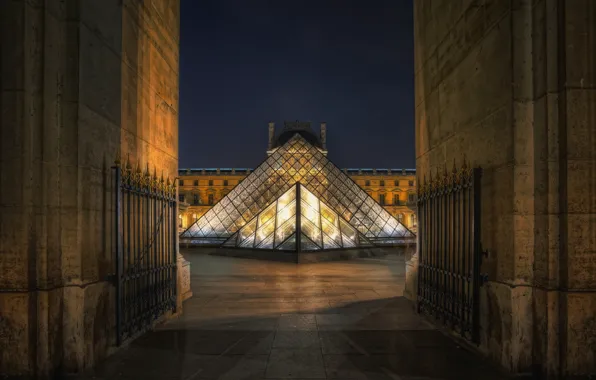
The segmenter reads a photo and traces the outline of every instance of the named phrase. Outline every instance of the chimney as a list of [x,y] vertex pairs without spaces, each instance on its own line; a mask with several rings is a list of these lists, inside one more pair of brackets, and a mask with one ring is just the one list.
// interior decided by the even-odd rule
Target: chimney
[[327,149],[326,146],[326,122],[322,122],[320,126],[320,136],[322,147],[325,151]]
[[273,141],[274,135],[275,123],[273,122],[269,122],[268,127],[268,150],[271,150],[273,147]]

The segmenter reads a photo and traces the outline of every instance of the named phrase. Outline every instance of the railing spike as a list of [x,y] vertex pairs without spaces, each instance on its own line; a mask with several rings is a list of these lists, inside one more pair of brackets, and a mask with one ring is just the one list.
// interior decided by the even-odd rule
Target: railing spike
[[129,170],[132,168],[130,162],[130,153],[127,153],[126,169]]
[[114,162],[115,165],[119,167],[121,164],[121,154],[119,149],[116,155],[116,158]]

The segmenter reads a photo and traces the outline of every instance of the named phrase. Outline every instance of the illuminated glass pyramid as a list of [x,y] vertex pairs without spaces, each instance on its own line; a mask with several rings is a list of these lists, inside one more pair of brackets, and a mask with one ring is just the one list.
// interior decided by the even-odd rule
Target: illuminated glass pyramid
[[[300,134],[296,133],[275,149],[268,158],[189,228],[181,234],[181,240],[195,244],[222,245],[243,247],[242,242],[248,246],[275,249],[277,240],[273,237],[271,242],[256,241],[260,239],[255,233],[255,241],[250,243],[250,235],[261,226],[277,233],[286,228],[283,223],[272,226],[265,226],[267,221],[272,224],[271,220],[287,222],[285,214],[277,215],[277,208],[280,203],[285,201],[285,197],[296,200],[293,192],[307,189],[302,193],[312,195],[312,203],[300,198],[300,208],[307,204],[315,210],[324,210],[337,215],[341,236],[356,236],[356,246],[360,245],[361,238],[366,244],[383,245],[401,243],[414,238],[414,234],[400,223],[351,179],[331,162],[318,147],[309,142]],[[301,232],[311,240],[308,229],[313,227],[304,222],[307,226]],[[331,243],[322,242],[318,247],[331,247]],[[300,240],[307,251],[308,240]],[[287,236],[297,231],[288,227]],[[321,221],[315,227],[321,229],[325,221]],[[348,234],[349,228],[358,232],[357,234]],[[289,241],[281,243],[285,246],[293,244]],[[341,247],[348,247],[342,240]],[[345,233],[341,223],[346,224]],[[286,215],[291,219],[293,215]],[[262,237],[268,239],[270,235]]]
[[374,246],[337,213],[299,183],[297,184],[268,206],[226,241],[223,245],[227,247],[307,251],[330,249],[362,247],[369,247]]

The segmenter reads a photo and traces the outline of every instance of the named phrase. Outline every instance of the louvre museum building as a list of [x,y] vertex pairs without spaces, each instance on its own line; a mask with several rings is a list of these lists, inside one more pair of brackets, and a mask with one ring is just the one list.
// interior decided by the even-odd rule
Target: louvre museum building
[[415,235],[376,201],[351,178],[328,159],[325,145],[325,129],[321,131],[320,137],[311,130],[310,123],[300,122],[286,122],[282,130],[275,136],[270,124],[268,157],[180,235],[180,243],[185,244],[224,247],[234,249],[269,250],[304,252],[396,245],[415,242]]

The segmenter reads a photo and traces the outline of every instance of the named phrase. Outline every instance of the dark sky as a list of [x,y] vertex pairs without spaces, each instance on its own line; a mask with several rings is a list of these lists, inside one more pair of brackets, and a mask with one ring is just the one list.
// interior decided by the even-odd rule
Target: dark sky
[[256,0],[182,0],[181,5],[180,92],[180,167],[256,167],[264,157],[267,144],[267,122],[274,121],[279,128],[285,120],[311,121],[318,134],[320,121],[327,121],[329,158],[340,167],[413,168],[415,164],[414,141],[412,0],[324,0],[278,1]]

